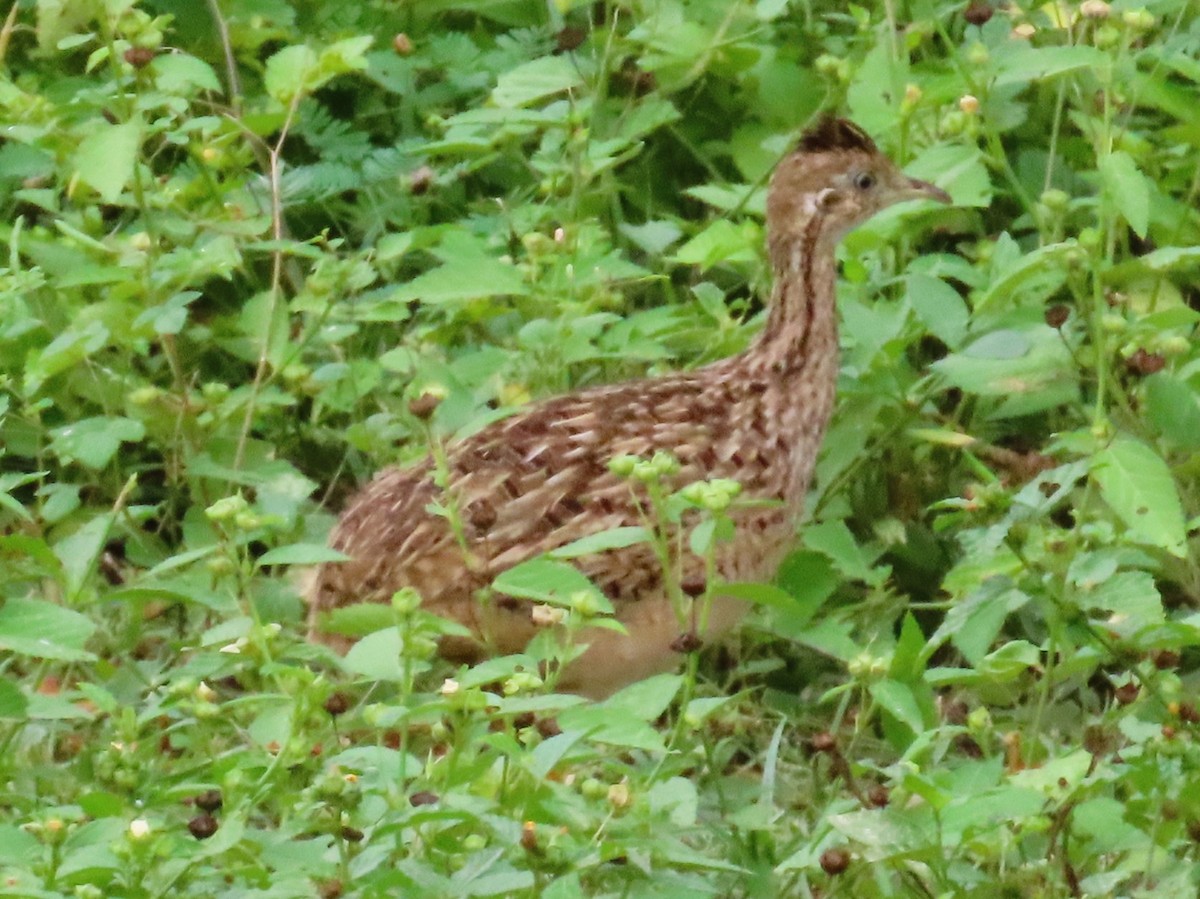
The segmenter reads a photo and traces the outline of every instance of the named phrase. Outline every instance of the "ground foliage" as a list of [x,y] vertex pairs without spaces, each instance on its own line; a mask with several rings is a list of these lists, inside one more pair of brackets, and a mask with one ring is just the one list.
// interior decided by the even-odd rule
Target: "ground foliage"
[[[1186,0],[1006,7],[921,0],[858,6],[796,0],[306,2],[302,0],[19,0],[0,32],[0,235],[7,250],[0,271],[0,895],[91,896],[1195,896],[1200,816],[1197,689],[1200,358],[1194,344],[1200,261],[1200,17]],[[741,349],[761,322],[763,178],[818,107],[846,111],[912,172],[950,190],[956,207],[895,209],[850,236],[842,252],[843,380],[804,531],[775,584],[741,588],[762,606],[733,647],[705,655],[699,684],[660,676],[596,706],[545,692],[518,659],[457,672],[430,658],[438,627],[401,595],[380,630],[342,663],[305,643],[294,569],[320,560],[333,513],[371,472],[535,396],[700,363]],[[443,398],[428,431],[409,403],[430,390]],[[542,565],[527,589],[553,596],[562,565]]]

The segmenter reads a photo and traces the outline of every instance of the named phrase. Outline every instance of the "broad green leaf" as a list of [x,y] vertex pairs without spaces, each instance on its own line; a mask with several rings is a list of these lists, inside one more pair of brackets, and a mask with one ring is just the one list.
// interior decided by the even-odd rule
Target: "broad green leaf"
[[318,54],[310,47],[303,45],[296,45],[282,48],[267,60],[264,78],[264,83],[267,93],[273,98],[286,106],[292,103],[294,98],[305,92],[318,64]]
[[103,124],[81,142],[75,154],[74,166],[80,180],[92,187],[106,203],[115,203],[132,178],[141,142],[142,128],[141,122],[135,120],[117,125]]
[[907,283],[908,301],[918,318],[928,331],[952,349],[958,349],[965,338],[969,316],[969,310],[965,301],[959,293],[942,279],[922,274],[909,275]]
[[1040,324],[1019,331],[1006,329],[986,335],[964,349],[935,362],[930,368],[942,375],[948,385],[977,395],[997,398],[999,402],[992,414],[997,418],[1028,414],[1069,403],[1077,398],[1078,392],[1074,364],[1058,333],[1046,325]]
[[549,96],[573,89],[583,84],[583,79],[575,63],[566,55],[544,57],[530,61],[501,73],[492,94],[492,100],[498,106],[508,108],[525,106]]
[[1163,436],[1178,447],[1191,450],[1200,449],[1200,397],[1195,390],[1171,374],[1164,372],[1159,372],[1144,381],[1147,416]]
[[998,304],[1002,306],[1019,298],[1022,303],[1029,303],[1050,295],[1065,283],[1069,267],[1065,262],[1079,251],[1074,241],[1046,245],[1023,254],[1006,233],[997,243],[997,249],[1011,247],[1016,257],[1010,260],[1002,257],[1007,254],[996,253],[991,270],[992,279],[974,304],[976,313],[986,309],[990,311]]
[[139,442],[145,437],[145,426],[139,421],[123,417],[95,417],[82,419],[51,431],[51,448],[64,462],[76,461],[93,470],[103,468],[110,462],[122,443]]
[[904,167],[907,174],[933,182],[950,193],[956,206],[986,207],[991,203],[993,195],[991,179],[982,154],[974,145],[963,143],[937,145],[927,148],[910,164]]
[[816,523],[806,528],[803,535],[803,541],[806,546],[827,556],[844,576],[872,583],[879,581],[879,571],[873,567],[873,561],[857,542],[843,519],[838,519]]
[[150,67],[156,78],[157,87],[166,93],[187,95],[194,88],[216,92],[221,91],[221,85],[213,68],[207,62],[181,51],[157,55]]
[[261,567],[272,565],[310,565],[327,562],[343,562],[351,559],[347,555],[322,544],[299,543],[279,547],[269,550],[257,559],[256,566]]
[[96,629],[96,625],[89,617],[49,602],[12,597],[0,607],[0,649],[37,658],[70,662],[95,660],[95,656],[83,648]]
[[108,513],[97,516],[55,544],[53,549],[62,564],[66,593],[69,599],[75,599],[90,575],[107,539],[115,518],[114,514]]
[[0,719],[20,719],[25,717],[28,707],[28,700],[17,685],[12,681],[8,675],[0,675]]
[[[346,671],[375,680],[403,683],[406,677],[405,666],[402,662],[405,647],[400,631],[393,626],[366,635],[352,646],[341,662]],[[409,664],[415,673],[428,668],[428,663],[410,660]]]
[[1025,43],[1020,43],[1000,56],[994,86],[1017,84],[1025,84],[1074,71],[1089,71],[1108,65],[1108,57],[1095,48],[1086,46],[1035,47]]
[[1120,436],[1108,447],[1097,453],[1093,459],[1090,472],[1105,500],[1137,537],[1180,558],[1186,557],[1186,531],[1183,510],[1172,474],[1165,461],[1150,447],[1132,438]]
[[516,266],[494,259],[481,257],[446,264],[423,273],[395,290],[388,299],[396,303],[407,303],[414,300],[434,305],[507,295],[525,296],[531,291]]
[[1179,268],[1188,268],[1200,266],[1200,246],[1184,247],[1178,247],[1172,246],[1159,248],[1137,259],[1138,263],[1153,271],[1167,271]]
[[644,527],[636,526],[614,528],[595,534],[584,537],[551,551],[547,554],[553,559],[569,559],[626,547],[651,541],[651,533]]
[[991,682],[999,684],[1008,683],[1025,675],[1041,662],[1040,652],[1036,646],[1024,640],[1013,640],[1001,646],[987,655],[976,664],[976,669]]
[[645,721],[653,721],[666,711],[671,702],[679,692],[683,684],[682,676],[674,674],[661,674],[628,685],[602,702],[604,708],[610,711],[626,711]]
[[1099,169],[1105,192],[1132,230],[1140,237],[1145,238],[1149,225],[1151,184],[1131,157],[1123,151],[1116,151],[1099,159]]
[[972,665],[979,664],[991,647],[1008,615],[1024,606],[1030,598],[1027,594],[1008,586],[1007,580],[1002,578],[989,578],[974,592],[952,606],[941,625],[928,642],[926,655],[930,654],[948,638]]
[[925,717],[921,708],[921,704],[915,694],[911,685],[890,678],[886,678],[870,684],[870,692],[875,701],[892,716],[915,734],[921,733],[925,728]]
[[1092,590],[1081,593],[1080,604],[1092,609],[1098,609],[1109,613],[1104,626],[1119,634],[1133,635],[1144,628],[1162,623],[1165,618],[1161,597],[1152,575],[1143,571],[1121,571],[1106,579]]
[[717,219],[680,247],[673,256],[674,261],[681,264],[696,265],[705,270],[717,264],[727,262],[749,262],[757,258],[761,236],[757,225],[752,222],[735,223],[724,219]]
[[357,637],[376,632],[394,626],[396,619],[396,614],[389,604],[382,603],[360,602],[340,607],[321,615],[320,622],[322,632]]
[[297,98],[317,90],[338,75],[365,69],[367,65],[366,52],[374,39],[369,36],[360,36],[339,41],[318,52],[305,45],[294,45],[281,49],[267,60],[264,82],[268,94],[283,105],[291,105]]
[[1029,339],[1020,332],[1009,329],[1002,329],[984,335],[965,348],[962,352],[964,356],[981,359],[1016,359],[1024,356],[1032,349]]
[[586,594],[601,612],[611,614],[612,606],[606,596],[597,588],[576,568],[567,562],[541,557],[521,563],[499,575],[493,582],[493,588],[498,592],[520,599],[529,599],[560,606],[570,607],[574,602],[575,594]]

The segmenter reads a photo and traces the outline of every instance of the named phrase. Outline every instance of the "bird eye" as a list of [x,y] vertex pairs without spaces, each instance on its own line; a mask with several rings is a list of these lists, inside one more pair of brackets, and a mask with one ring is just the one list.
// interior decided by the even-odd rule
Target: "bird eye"
[[854,184],[859,190],[866,191],[874,187],[876,183],[876,179],[874,175],[868,172],[864,172],[856,175],[854,179]]

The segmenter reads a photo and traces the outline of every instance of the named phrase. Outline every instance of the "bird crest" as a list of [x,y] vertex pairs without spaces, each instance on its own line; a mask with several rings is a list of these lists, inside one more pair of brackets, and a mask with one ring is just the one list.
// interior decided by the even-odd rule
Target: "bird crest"
[[863,130],[853,123],[845,119],[826,114],[814,125],[804,132],[797,146],[798,151],[810,153],[838,151],[859,151],[869,153],[878,153],[875,143]]

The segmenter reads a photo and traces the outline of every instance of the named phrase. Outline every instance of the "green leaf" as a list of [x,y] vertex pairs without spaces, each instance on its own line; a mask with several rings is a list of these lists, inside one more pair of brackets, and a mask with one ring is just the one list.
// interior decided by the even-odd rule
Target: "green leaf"
[[1130,437],[1119,437],[1108,447],[1097,453],[1092,461],[1090,472],[1106,502],[1137,537],[1180,558],[1186,558],[1186,532],[1184,514],[1174,479],[1165,461],[1150,447]]
[[1168,372],[1158,372],[1144,381],[1147,416],[1163,436],[1179,447],[1190,450],[1200,449],[1200,398],[1195,390]]
[[988,207],[991,203],[993,195],[991,179],[982,154],[976,146],[964,143],[934,145],[923,151],[913,162],[904,168],[907,174],[934,182],[951,194],[956,206]]
[[[404,651],[404,642],[399,630],[393,626],[366,635],[352,646],[341,662],[345,670],[374,680],[403,683],[406,677],[404,666],[401,661]],[[415,671],[423,670],[428,664],[411,664]]]
[[522,107],[549,96],[573,89],[583,84],[583,79],[576,65],[569,56],[562,55],[544,57],[530,61],[501,73],[492,94],[492,100],[498,106],[508,108]]
[[328,562],[340,562],[349,561],[349,556],[322,544],[298,543],[279,547],[269,550],[257,559],[256,568],[272,565],[310,565]]
[[587,593],[603,613],[612,614],[612,606],[606,596],[583,574],[569,563],[548,558],[540,557],[519,564],[499,575],[493,582],[493,588],[498,592],[520,599],[529,599],[560,606],[570,607],[574,603],[573,594]]
[[725,219],[717,219],[679,248],[672,259],[679,264],[698,265],[703,270],[723,262],[750,262],[757,258],[761,235],[757,225],[752,222],[733,223]]
[[1123,151],[1116,151],[1099,159],[1099,169],[1105,193],[1135,233],[1141,238],[1145,238],[1149,225],[1151,187],[1148,180],[1131,157]]
[[1134,634],[1149,626],[1161,624],[1165,619],[1161,597],[1151,573],[1140,571],[1122,571],[1108,578],[1091,590],[1082,593],[1080,603],[1088,608],[1104,610],[1110,614],[1105,623],[1106,627],[1119,634]]
[[142,126],[140,121],[135,120],[123,124],[115,125],[104,124],[81,142],[75,154],[74,166],[80,180],[93,188],[105,203],[115,203],[132,178],[141,142]]
[[17,685],[6,675],[0,677],[0,719],[24,719],[28,708],[28,700]]
[[1011,45],[999,58],[998,70],[993,86],[1023,84],[1074,71],[1090,71],[1108,65],[1108,57],[1094,47],[1078,46],[1033,47],[1026,43],[1016,42],[1016,46]]
[[415,300],[434,305],[507,295],[525,296],[531,291],[516,266],[486,257],[477,258],[448,263],[420,275],[395,290],[388,299],[395,303],[407,303]]
[[880,572],[872,566],[872,560],[858,543],[843,520],[836,519],[813,524],[804,531],[803,540],[806,546],[827,556],[844,576],[870,583],[880,582]]
[[192,87],[217,92],[221,91],[221,85],[217,76],[212,67],[206,62],[192,55],[181,52],[159,54],[152,62],[150,68],[156,78],[156,86],[165,93],[189,95]]
[[870,693],[879,705],[915,734],[921,733],[925,728],[925,722],[920,703],[915,695],[911,686],[893,679],[887,678],[870,684]]
[[68,598],[73,599],[78,595],[90,575],[107,539],[115,517],[111,512],[97,516],[67,536],[59,540],[54,546],[54,552],[61,562],[63,570],[65,591]]
[[273,98],[286,106],[291,104],[295,97],[305,92],[318,64],[318,55],[312,48],[302,45],[285,47],[274,54],[267,60],[264,78],[264,83],[267,93]]
[[554,559],[569,559],[631,546],[651,541],[652,534],[643,526],[627,526],[614,528],[584,537],[550,551],[547,555]]
[[964,349],[934,363],[931,368],[943,376],[947,385],[981,396],[998,398],[999,402],[993,413],[996,418],[1028,414],[1072,402],[1078,395],[1074,364],[1058,333],[1043,323],[1019,331],[1005,329],[986,335]]
[[9,598],[0,609],[0,649],[37,658],[61,661],[95,661],[95,656],[83,647],[96,629],[95,623],[84,615],[51,603],[32,599]]
[[918,318],[928,331],[953,350],[960,347],[966,335],[969,316],[969,310],[965,301],[959,293],[942,279],[922,274],[914,274],[909,276],[907,284],[907,294],[909,302]]
[[123,417],[95,417],[82,419],[51,431],[51,449],[65,462],[75,461],[94,470],[103,468],[110,462],[122,443],[141,441],[145,436],[145,426],[139,421]]

